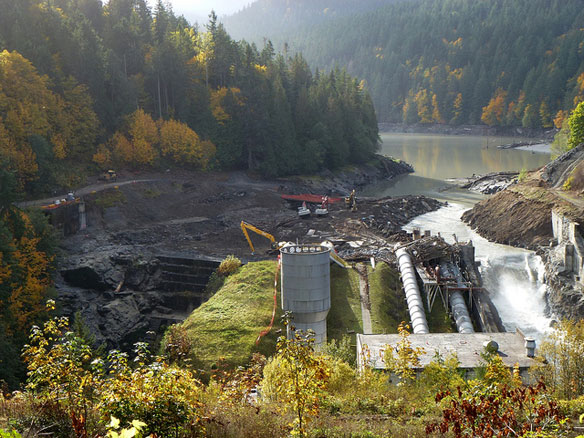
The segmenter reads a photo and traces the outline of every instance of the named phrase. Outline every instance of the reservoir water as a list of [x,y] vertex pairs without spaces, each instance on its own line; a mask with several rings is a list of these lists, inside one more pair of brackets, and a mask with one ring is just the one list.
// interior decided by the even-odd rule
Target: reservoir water
[[415,173],[394,180],[381,183],[368,189],[363,196],[395,196],[411,194],[423,194],[449,203],[438,211],[420,216],[404,227],[408,231],[417,228],[439,233],[452,244],[455,234],[459,241],[472,241],[476,249],[476,257],[481,263],[481,274],[507,330],[514,331],[517,327],[527,335],[540,339],[549,327],[550,320],[545,314],[544,296],[547,288],[543,282],[543,265],[540,258],[532,252],[490,242],[478,235],[460,220],[461,215],[485,196],[452,187],[447,181],[449,179],[500,171],[515,171],[536,169],[550,161],[549,153],[533,153],[528,150],[507,150],[497,149],[497,145],[518,142],[518,138],[494,138],[467,136],[450,136],[407,134],[382,134],[382,154],[409,162],[414,166]]

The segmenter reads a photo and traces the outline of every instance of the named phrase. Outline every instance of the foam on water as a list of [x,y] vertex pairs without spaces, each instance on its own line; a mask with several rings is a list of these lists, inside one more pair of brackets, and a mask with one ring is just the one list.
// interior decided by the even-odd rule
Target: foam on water
[[439,233],[448,243],[454,243],[454,234],[459,241],[471,241],[475,247],[476,259],[481,262],[481,272],[485,284],[507,330],[512,331],[518,328],[526,335],[541,339],[549,329],[551,319],[545,316],[545,298],[546,286],[543,282],[544,268],[541,258],[531,251],[511,247],[490,242],[477,234],[461,221],[460,217],[468,207],[461,204],[452,203],[440,209],[417,217],[403,228],[411,232],[415,227],[424,230],[431,230],[433,234]]

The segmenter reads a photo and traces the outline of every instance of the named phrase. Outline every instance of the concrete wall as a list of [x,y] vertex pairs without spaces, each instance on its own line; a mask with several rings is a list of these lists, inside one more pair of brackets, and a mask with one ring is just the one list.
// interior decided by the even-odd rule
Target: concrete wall
[[566,271],[574,276],[575,280],[584,283],[584,240],[579,230],[579,224],[572,221],[556,211],[552,211],[552,225],[554,237],[557,240],[559,247],[558,246],[559,255],[563,261]]

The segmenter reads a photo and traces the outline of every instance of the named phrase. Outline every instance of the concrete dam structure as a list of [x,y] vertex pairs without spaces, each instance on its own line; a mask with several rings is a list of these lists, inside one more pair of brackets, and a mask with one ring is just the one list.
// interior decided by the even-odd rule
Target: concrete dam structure
[[292,335],[291,325],[304,332],[311,330],[315,332],[315,347],[326,343],[327,337],[326,319],[331,305],[330,280],[330,248],[324,245],[292,245],[281,248],[281,296],[282,310],[292,312],[293,319],[287,330],[289,339]]

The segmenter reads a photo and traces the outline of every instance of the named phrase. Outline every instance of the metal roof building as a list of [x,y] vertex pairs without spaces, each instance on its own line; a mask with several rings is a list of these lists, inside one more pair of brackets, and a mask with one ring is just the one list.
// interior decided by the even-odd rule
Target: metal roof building
[[[492,341],[498,343],[498,354],[506,365],[511,368],[518,364],[523,376],[536,362],[533,357],[528,357],[526,347],[526,339],[521,332],[488,333],[444,333],[410,334],[408,338],[413,348],[422,347],[425,352],[420,358],[420,371],[434,359],[437,351],[444,359],[455,352],[460,363],[460,368],[472,373],[474,369],[484,365],[484,361],[481,356],[487,342]],[[396,348],[402,337],[398,334],[383,334],[373,335],[357,334],[357,357],[359,369],[363,367],[367,361],[374,369],[386,369],[383,359],[385,348]]]

